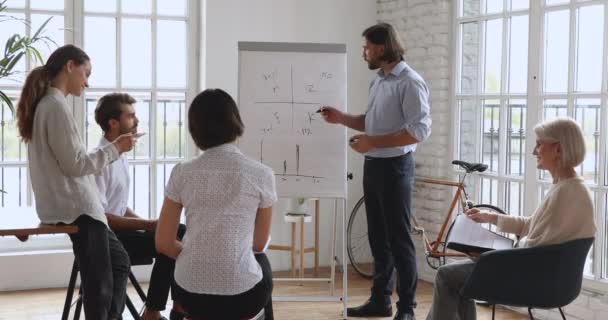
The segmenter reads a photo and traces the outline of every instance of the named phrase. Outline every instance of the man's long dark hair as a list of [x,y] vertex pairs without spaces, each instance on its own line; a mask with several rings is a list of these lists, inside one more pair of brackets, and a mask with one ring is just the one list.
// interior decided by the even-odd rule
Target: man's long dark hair
[[366,38],[366,40],[375,45],[383,45],[385,49],[384,55],[380,58],[387,63],[403,60],[403,56],[405,52],[404,46],[401,40],[393,26],[383,22],[369,27],[363,31],[362,36]]

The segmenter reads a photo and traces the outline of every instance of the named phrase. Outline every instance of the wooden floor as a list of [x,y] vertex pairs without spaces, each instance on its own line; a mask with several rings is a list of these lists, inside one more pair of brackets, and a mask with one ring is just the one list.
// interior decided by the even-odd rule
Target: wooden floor
[[[0,320],[18,319],[23,320],[56,320],[60,318],[66,291],[65,289],[46,289],[40,290],[9,292],[0,292]],[[315,319],[341,319],[342,311],[342,304],[333,302],[274,302],[275,318],[279,320]],[[295,283],[275,282],[274,295],[329,295],[327,283]],[[364,279],[355,274],[349,274],[349,286],[348,291],[349,295],[348,306],[354,306],[364,302],[368,298],[370,284],[369,280]],[[425,320],[432,300],[432,285],[421,281],[418,286],[417,297],[418,306],[416,310],[416,315],[419,320]],[[526,316],[501,308],[497,308],[497,319],[506,320],[519,320],[527,319]],[[479,320],[491,319],[491,308],[477,306]],[[137,299],[133,299],[139,309],[142,304]],[[130,287],[130,297],[137,297]],[[125,311],[125,319],[133,319],[129,316]],[[368,318],[371,319],[393,319],[389,318]],[[341,276],[338,272],[337,276],[341,281]],[[168,317],[168,311],[163,313]],[[85,319],[83,314],[80,319]],[[340,290],[335,291],[340,294]]]

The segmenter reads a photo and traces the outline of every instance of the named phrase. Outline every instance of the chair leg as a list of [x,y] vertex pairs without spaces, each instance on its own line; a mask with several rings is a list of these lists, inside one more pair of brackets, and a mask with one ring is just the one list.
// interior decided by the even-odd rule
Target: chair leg
[[129,278],[132,284],[142,301],[145,303],[147,298],[143,290],[135,277],[131,271],[129,274]]
[[492,306],[492,320],[495,320],[495,309],[496,305],[494,303]]
[[563,320],[567,320],[566,319],[565,315],[561,307],[557,308],[559,309],[561,316]]
[[76,280],[78,273],[78,267],[76,259],[74,259],[73,265],[67,290],[67,292],[62,315],[62,320],[67,320],[69,316],[69,311],[71,306]]
[[139,315],[139,313],[128,296],[126,298],[126,305],[132,316],[135,320],[139,320],[141,319]]
[[528,311],[530,319],[533,320],[534,320],[534,318],[531,310],[533,309],[530,307],[528,307]]

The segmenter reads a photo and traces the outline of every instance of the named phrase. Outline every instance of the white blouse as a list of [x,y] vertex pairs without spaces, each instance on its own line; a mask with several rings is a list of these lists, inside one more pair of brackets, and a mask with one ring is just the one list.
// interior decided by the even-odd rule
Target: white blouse
[[165,192],[168,198],[183,205],[185,211],[187,232],[183,240],[183,249],[177,258],[175,270],[175,280],[179,286],[192,293],[220,295],[234,295],[242,293],[254,287],[262,278],[262,271],[254,256],[252,247],[255,218],[258,208],[270,208],[277,199],[274,173],[270,168],[243,155],[234,144],[225,144],[207,150],[197,158],[176,165],[173,170]]
[[32,138],[28,145],[28,164],[36,205],[36,210],[41,222],[50,224],[61,223],[71,223],[83,214],[87,215],[107,225],[107,222],[93,175],[118,158],[120,153],[112,143],[88,153],[79,133],[65,97],[61,91],[49,86],[45,95],[38,104],[34,115]]

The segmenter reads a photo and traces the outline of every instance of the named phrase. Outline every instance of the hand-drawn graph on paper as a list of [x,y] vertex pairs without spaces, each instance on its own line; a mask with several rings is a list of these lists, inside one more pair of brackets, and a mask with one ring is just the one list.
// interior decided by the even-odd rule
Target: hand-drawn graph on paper
[[[308,173],[301,169],[300,165],[302,160],[300,157],[302,145],[295,144],[291,150],[284,150],[282,164],[282,171],[275,171],[275,175],[280,182],[287,182],[290,178],[296,182],[300,182],[306,179],[310,179],[313,184],[319,184],[325,177],[313,175],[309,175]],[[260,162],[265,163],[264,154],[264,142],[263,138],[260,142],[260,159],[259,157]],[[289,154],[294,151],[296,153]]]
[[317,111],[322,105],[332,105],[346,110],[346,64],[345,47],[340,45],[254,43],[239,43],[239,106],[245,127],[245,133],[239,143],[241,150],[251,157],[259,160],[273,169],[277,179],[277,189],[280,196],[330,196],[341,197],[346,195],[346,131],[343,127],[326,123]]

